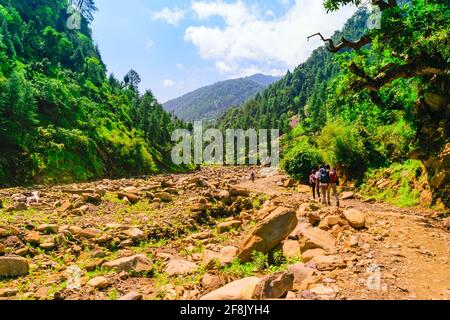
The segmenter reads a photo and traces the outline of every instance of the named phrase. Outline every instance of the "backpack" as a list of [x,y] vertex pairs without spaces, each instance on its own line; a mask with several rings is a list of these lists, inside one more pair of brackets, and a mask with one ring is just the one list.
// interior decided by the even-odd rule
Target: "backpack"
[[320,177],[319,179],[320,183],[328,183],[330,182],[330,178],[329,173],[326,169],[320,169]]
[[332,170],[330,170],[329,173],[329,177],[330,183],[337,183],[338,181],[338,177],[336,171]]

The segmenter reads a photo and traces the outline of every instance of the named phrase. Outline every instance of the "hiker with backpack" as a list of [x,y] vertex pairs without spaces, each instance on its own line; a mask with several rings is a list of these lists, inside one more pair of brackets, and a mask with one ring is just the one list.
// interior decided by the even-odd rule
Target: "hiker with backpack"
[[334,196],[336,200],[337,206],[338,208],[340,205],[340,201],[339,196],[337,190],[337,186],[339,186],[339,178],[335,169],[328,166],[329,172],[329,184],[327,192],[328,202],[329,205],[331,205],[331,192],[333,192],[333,196]]
[[319,176],[319,184],[321,199],[321,203],[325,205],[328,203],[327,200],[328,190],[330,178],[329,176],[329,172],[326,167],[328,167],[325,165],[320,168],[318,176]]
[[[316,170],[312,170],[310,175],[309,178],[309,182],[312,192],[314,201],[316,198],[317,183],[316,176]],[[319,194],[318,197],[320,198]]]
[[316,188],[317,195],[320,202],[320,196],[321,198],[320,193],[320,169],[323,167],[319,166],[315,174]]

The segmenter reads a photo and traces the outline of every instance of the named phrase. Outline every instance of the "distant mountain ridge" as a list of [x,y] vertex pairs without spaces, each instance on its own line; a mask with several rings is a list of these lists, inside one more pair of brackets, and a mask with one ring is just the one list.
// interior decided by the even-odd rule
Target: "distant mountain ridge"
[[250,99],[254,97],[260,92],[264,90],[273,83],[281,79],[281,77],[277,77],[260,74],[256,74],[248,77],[218,82],[212,85],[200,88],[192,92],[186,94],[180,97],[169,101],[162,105],[169,112],[174,113],[177,117],[186,121],[217,119],[219,117],[231,107],[240,105]]

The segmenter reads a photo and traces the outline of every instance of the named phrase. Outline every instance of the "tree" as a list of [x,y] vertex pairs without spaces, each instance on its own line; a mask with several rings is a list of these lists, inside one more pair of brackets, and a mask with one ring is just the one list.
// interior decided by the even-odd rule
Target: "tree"
[[[379,9],[381,22],[380,26],[367,31],[360,39],[353,41],[343,37],[337,45],[333,39],[325,39],[320,32],[309,37],[319,36],[326,44],[329,52],[336,53],[346,50],[354,50],[353,57],[347,63],[349,73],[344,81],[348,83],[349,94],[366,93],[373,103],[382,108],[387,108],[392,104],[380,95],[380,90],[394,85],[402,79],[415,79],[418,96],[415,113],[418,129],[417,136],[418,148],[410,154],[411,158],[422,160],[429,173],[429,182],[436,194],[441,194],[448,204],[450,197],[449,174],[442,176],[441,172],[450,172],[450,154],[446,151],[449,145],[450,127],[448,106],[450,102],[449,71],[450,51],[450,10],[448,0],[414,0],[410,1],[382,0],[370,0],[371,4]],[[362,0],[324,0],[326,11],[334,11],[350,3],[360,5]],[[365,49],[370,45],[370,53]]]
[[136,71],[132,69],[125,75],[124,80],[125,85],[130,87],[136,91],[138,90],[138,85],[140,84],[141,80],[140,76],[139,75]]

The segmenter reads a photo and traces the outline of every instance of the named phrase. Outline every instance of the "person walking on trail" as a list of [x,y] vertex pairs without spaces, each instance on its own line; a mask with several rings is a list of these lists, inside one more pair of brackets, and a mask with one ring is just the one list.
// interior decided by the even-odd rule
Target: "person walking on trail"
[[335,197],[337,207],[341,206],[340,205],[340,201],[339,196],[337,190],[337,186],[339,186],[339,178],[335,169],[328,166],[329,172],[329,186],[327,191],[328,203],[330,206],[331,204],[331,192],[333,192],[333,196]]
[[314,201],[316,198],[317,183],[316,180],[316,170],[312,170],[310,175],[309,178],[309,182],[312,192]]
[[319,166],[317,171],[316,172],[315,176],[316,184],[316,190],[319,201],[320,201],[320,196],[321,198],[320,191],[320,171],[322,167]]
[[250,175],[250,179],[252,182],[253,184],[255,182],[256,176],[255,172],[252,170]]
[[327,205],[329,201],[329,196],[327,200],[327,198],[329,185],[330,180],[329,173],[329,169],[328,171],[325,164],[319,171],[319,183],[321,198],[321,203],[325,205]]

